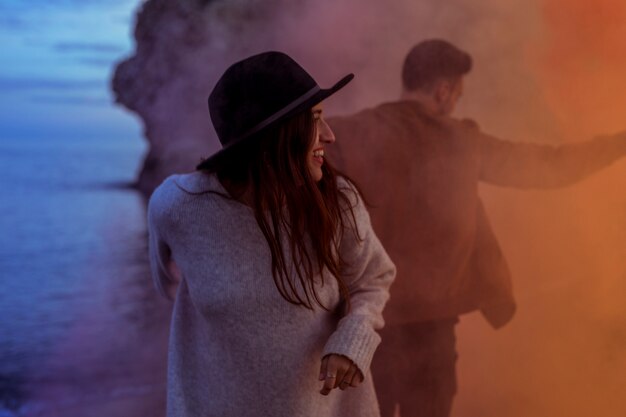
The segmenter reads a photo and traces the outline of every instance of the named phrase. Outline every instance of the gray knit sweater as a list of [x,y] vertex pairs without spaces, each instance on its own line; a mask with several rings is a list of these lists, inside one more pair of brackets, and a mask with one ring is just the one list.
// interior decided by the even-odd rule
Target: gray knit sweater
[[[350,290],[352,307],[348,314],[340,316],[338,287],[333,277],[327,277],[317,291],[324,304],[334,309],[329,313],[316,306],[314,311],[291,304],[281,297],[272,278],[270,250],[255,220],[251,207],[208,191],[228,194],[215,176],[199,173],[169,176],[150,198],[148,213],[152,275],[162,295],[170,279],[165,267],[170,251],[183,275],[174,304],[169,347],[167,417],[215,416],[224,417],[267,416],[278,417],[315,416],[379,416],[373,384],[368,369],[380,338],[375,331],[383,326],[382,309],[388,298],[388,289],[395,275],[395,268],[371,228],[369,216],[360,199],[344,179],[338,183],[351,197],[362,242],[357,240],[351,230],[344,233],[340,248],[343,257],[349,262],[344,278]],[[322,383],[318,380],[321,358],[328,353],[342,354],[353,360],[367,377],[362,385],[344,391],[334,390],[326,397],[319,393]]]

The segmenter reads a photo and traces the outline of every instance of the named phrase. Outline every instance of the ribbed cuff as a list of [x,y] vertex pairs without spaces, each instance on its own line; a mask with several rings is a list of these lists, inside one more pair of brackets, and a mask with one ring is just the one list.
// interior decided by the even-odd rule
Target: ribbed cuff
[[373,329],[366,318],[362,316],[351,317],[347,315],[339,324],[336,331],[331,335],[323,350],[323,356],[330,354],[336,354],[346,356],[355,363],[364,376],[367,375],[374,353],[381,340],[380,336]]

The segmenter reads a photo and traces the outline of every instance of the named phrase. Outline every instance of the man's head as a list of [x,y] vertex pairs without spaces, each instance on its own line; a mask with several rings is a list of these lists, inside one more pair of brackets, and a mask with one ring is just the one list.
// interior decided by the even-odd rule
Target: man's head
[[421,42],[414,46],[405,58],[402,74],[404,96],[413,97],[426,102],[432,110],[439,114],[448,115],[452,112],[463,91],[463,76],[470,72],[472,65],[472,59],[470,55],[446,41],[437,39],[432,39]]

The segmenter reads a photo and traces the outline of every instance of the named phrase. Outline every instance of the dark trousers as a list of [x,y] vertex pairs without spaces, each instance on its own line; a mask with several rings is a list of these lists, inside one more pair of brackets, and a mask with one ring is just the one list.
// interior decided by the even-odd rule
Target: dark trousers
[[457,389],[455,365],[457,358],[454,328],[459,318],[445,320],[413,323],[385,327],[381,333],[382,341],[374,357],[372,364],[372,372],[377,393],[382,417],[393,417],[396,402],[400,405],[401,417],[449,417],[453,399]]

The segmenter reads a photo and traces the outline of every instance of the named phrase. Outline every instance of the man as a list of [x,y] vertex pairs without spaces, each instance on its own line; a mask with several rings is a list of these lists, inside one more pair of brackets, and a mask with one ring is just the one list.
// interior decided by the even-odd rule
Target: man
[[587,142],[557,147],[507,142],[482,133],[474,122],[457,120],[450,116],[463,91],[463,77],[471,71],[472,61],[469,55],[444,40],[427,40],[416,45],[407,55],[402,74],[404,90],[399,101],[386,103],[350,116],[327,120],[337,138],[334,161],[336,166],[355,179],[372,205],[371,214],[373,226],[397,267],[397,276],[385,314],[387,324],[381,335],[383,340],[371,366],[383,417],[392,417],[398,403],[402,417],[413,416],[436,417],[449,415],[456,388],[455,362],[456,358],[454,327],[460,314],[480,310],[494,328],[501,327],[511,319],[515,310],[509,270],[490,225],[478,194],[478,181],[520,188],[536,187],[547,188],[569,185],[604,167],[626,153],[626,134],[597,138]]

